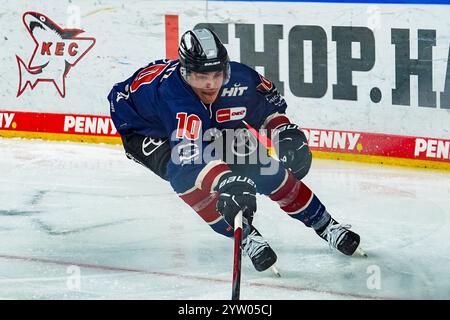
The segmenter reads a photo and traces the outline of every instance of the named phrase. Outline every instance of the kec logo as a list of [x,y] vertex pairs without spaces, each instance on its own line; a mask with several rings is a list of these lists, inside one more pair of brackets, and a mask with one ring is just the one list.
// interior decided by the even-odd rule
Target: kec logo
[[23,22],[33,40],[36,44],[35,49],[29,61],[27,66],[20,57],[16,55],[19,69],[19,85],[17,97],[21,95],[29,84],[32,91],[38,82],[53,82],[57,90],[61,97],[65,98],[65,79],[68,73],[95,44],[95,38],[78,37],[78,35],[84,31],[80,29],[63,29],[56,24],[45,15],[35,12],[27,12],[23,14]]

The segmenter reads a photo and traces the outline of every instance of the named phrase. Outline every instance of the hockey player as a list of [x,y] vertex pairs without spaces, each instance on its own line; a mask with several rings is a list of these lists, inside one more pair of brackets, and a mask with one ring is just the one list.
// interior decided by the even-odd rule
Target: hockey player
[[[163,179],[169,181],[174,190],[214,231],[233,238],[233,224],[235,215],[242,209],[247,231],[243,240],[243,248],[258,271],[266,270],[276,262],[277,256],[268,243],[251,223],[256,209],[256,193],[264,194],[277,203],[284,212],[311,228],[333,248],[346,255],[351,255],[359,248],[360,236],[335,221],[315,194],[301,181],[309,171],[312,159],[305,135],[299,126],[291,122],[285,113],[287,104],[273,83],[248,66],[237,62],[230,62],[227,51],[215,33],[208,29],[196,29],[185,32],[180,40],[178,60],[158,60],[138,70],[128,79],[115,85],[108,96],[112,120],[121,136],[127,156],[146,167]],[[257,129],[266,129],[274,144],[276,152],[281,164],[269,175],[261,174],[262,164],[249,164],[226,163],[222,158],[206,161],[202,156],[202,150],[211,143],[201,134],[212,128],[220,130],[243,128],[243,121]]]

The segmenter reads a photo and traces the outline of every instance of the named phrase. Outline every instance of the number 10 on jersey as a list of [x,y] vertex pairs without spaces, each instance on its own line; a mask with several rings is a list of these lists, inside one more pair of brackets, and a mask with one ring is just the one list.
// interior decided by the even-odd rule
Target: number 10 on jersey
[[181,139],[186,138],[190,140],[194,140],[198,139],[200,133],[201,125],[201,120],[198,116],[194,114],[188,115],[184,112],[179,112],[175,115],[178,120],[176,138]]

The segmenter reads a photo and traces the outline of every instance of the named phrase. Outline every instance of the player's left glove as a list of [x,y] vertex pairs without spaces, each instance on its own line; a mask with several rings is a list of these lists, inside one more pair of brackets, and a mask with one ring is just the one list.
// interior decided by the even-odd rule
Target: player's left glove
[[312,155],[308,145],[306,136],[298,126],[294,124],[286,124],[276,129],[272,136],[272,141],[276,150],[278,157],[283,164],[285,168],[289,169],[294,175],[299,180],[305,177],[310,168],[312,160]]
[[219,194],[217,205],[217,209],[224,219],[230,226],[234,227],[234,220],[239,211],[242,210],[243,214],[243,222],[249,226],[252,224],[253,216],[256,210],[256,185],[251,179],[247,177],[230,173],[224,175],[220,180],[216,189]]

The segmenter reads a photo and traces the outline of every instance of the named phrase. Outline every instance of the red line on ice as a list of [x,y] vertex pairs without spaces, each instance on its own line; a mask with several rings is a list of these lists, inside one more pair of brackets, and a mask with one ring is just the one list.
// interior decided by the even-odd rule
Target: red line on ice
[[[183,274],[166,272],[152,271],[130,268],[129,268],[83,263],[71,261],[65,261],[53,260],[45,258],[20,256],[8,255],[0,255],[0,258],[12,260],[16,260],[34,262],[51,264],[63,266],[69,266],[74,265],[81,267],[110,271],[128,272],[139,273],[157,276],[179,278],[193,280],[206,281],[210,282],[223,283],[228,285],[230,281],[211,277],[204,276]],[[393,300],[397,298],[381,297],[359,294],[348,293],[329,290],[322,290],[318,289],[294,286],[279,284],[271,284],[250,282],[246,282],[245,286],[264,287],[274,289],[286,290],[296,292],[313,292],[323,294],[334,295],[351,298],[364,299]]]

